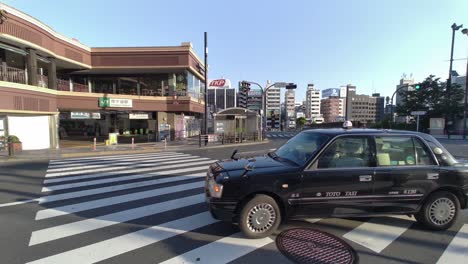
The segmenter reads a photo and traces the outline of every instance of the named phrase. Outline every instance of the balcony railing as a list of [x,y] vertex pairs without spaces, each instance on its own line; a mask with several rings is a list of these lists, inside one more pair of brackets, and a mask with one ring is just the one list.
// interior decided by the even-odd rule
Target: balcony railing
[[12,67],[0,67],[0,79],[4,81],[17,83],[26,84],[26,75],[24,70]]
[[70,91],[70,81],[68,80],[57,79],[57,90],[62,91]]
[[89,92],[88,85],[81,84],[77,83],[73,83],[73,91],[76,92]]

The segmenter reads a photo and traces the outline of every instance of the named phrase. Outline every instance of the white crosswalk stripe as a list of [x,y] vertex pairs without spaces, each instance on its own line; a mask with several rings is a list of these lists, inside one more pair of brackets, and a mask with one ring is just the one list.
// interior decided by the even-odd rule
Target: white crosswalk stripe
[[464,224],[460,230],[459,230],[454,238],[450,243],[448,247],[440,258],[437,262],[437,264],[454,263],[466,263],[468,260],[468,224]]
[[157,242],[183,233],[191,230],[217,222],[208,212],[203,213],[180,219],[138,231],[86,246],[28,263],[33,264],[52,264],[54,263],[61,264],[65,263],[70,264],[75,264],[93,263],[107,259]]
[[370,249],[375,252],[379,253],[389,245],[409,228],[413,223],[413,221],[392,217],[390,218],[374,218],[367,222],[362,224],[356,228],[344,235],[344,239],[345,238],[361,245]]
[[267,238],[251,240],[242,237],[241,233],[237,233],[231,236],[226,237],[186,253],[163,262],[163,264],[172,264],[195,263],[203,263],[210,264],[227,263],[240,257],[254,250],[273,242],[273,240],[267,237]]
[[150,163],[155,161],[174,160],[178,158],[181,159],[191,156],[187,154],[183,155],[182,154],[178,155],[172,155],[153,157],[149,157],[143,158],[143,157],[132,159],[127,159],[123,162],[116,163],[116,160],[110,161],[105,161],[97,163],[89,163],[71,164],[71,166],[59,166],[56,168],[50,168],[49,166],[48,172],[49,178],[51,173],[60,172],[79,170],[84,168],[88,169],[95,168],[104,168],[110,165],[114,166],[123,165],[128,165],[135,164],[137,161],[139,165],[140,164]]
[[[205,211],[204,179],[208,166],[215,160],[181,153],[164,152],[158,153],[55,160],[50,163],[42,191],[48,193],[37,200],[42,208],[37,211],[35,219],[41,227],[32,231],[29,246],[33,247],[50,246],[71,243],[65,250],[57,250],[29,259],[30,263],[94,263],[111,259],[118,263],[120,258],[151,249],[147,247],[167,248],[163,243],[173,243],[170,238],[180,239],[189,243],[189,239],[184,238],[186,232],[204,232],[222,224],[213,218],[210,213]],[[157,258],[164,263],[227,263],[241,258],[242,262],[251,257],[251,253],[266,246],[270,248],[274,242],[273,237],[261,239],[248,239],[233,229],[222,236],[206,234],[207,240],[197,246],[192,246],[178,253],[168,253]],[[403,216],[397,217],[374,218],[339,234],[356,246],[362,246],[380,254],[413,226],[414,219]],[[464,224],[441,255],[437,263],[461,263],[466,260],[468,224]],[[111,234],[102,239],[87,243],[73,243],[73,241],[107,233]],[[158,224],[152,223],[133,229],[127,227],[148,219],[158,219]],[[306,219],[308,225],[318,225],[327,219]],[[269,134],[270,137],[293,137],[294,133]]]

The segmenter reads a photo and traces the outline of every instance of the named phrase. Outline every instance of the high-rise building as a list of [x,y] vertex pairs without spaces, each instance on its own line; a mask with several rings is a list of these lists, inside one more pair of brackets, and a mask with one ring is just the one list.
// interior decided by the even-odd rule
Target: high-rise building
[[[402,75],[404,76],[400,79],[400,83],[396,86],[396,89],[401,89],[396,94],[396,99],[395,108],[399,106],[403,106],[405,104],[406,100],[407,99],[403,96],[403,92],[414,91],[414,79],[412,78],[406,78],[406,75]],[[395,122],[402,123],[406,123],[410,122],[411,118],[410,116],[398,116],[395,118]],[[396,115],[396,113],[393,114]]]
[[345,101],[345,99],[336,96],[332,96],[321,100],[321,110],[324,120],[325,123],[344,121]]
[[285,95],[285,101],[284,99],[285,105],[285,121],[286,128],[294,128],[296,127],[295,120],[295,91],[293,90],[286,90]]
[[372,97],[376,98],[376,115],[375,122],[379,122],[383,120],[385,115],[385,98],[384,96],[380,96],[380,93],[374,93],[373,95],[372,93]]
[[256,111],[254,112],[260,113],[262,109],[262,91],[258,89],[253,89],[248,91],[246,108],[249,110]]
[[[269,88],[266,94],[266,107],[267,125],[266,125],[268,130],[275,130],[280,129],[281,115],[281,109],[280,88],[274,87],[270,87],[272,88]],[[267,86],[271,85],[271,81],[267,81]]]
[[348,103],[346,106],[347,116],[347,120],[356,121],[363,123],[373,123],[382,120],[384,113],[384,106],[385,98],[377,94],[373,94],[373,96],[356,94],[356,86],[348,85],[348,95],[347,99]]
[[317,89],[314,88],[314,84],[308,84],[307,90],[306,93],[306,117],[312,120],[312,121],[317,118],[322,118],[320,109],[321,91]]
[[220,80],[216,80],[211,82],[210,83],[210,87],[209,85],[207,90],[208,96],[208,102],[209,108],[213,110],[216,113],[221,110],[237,106],[236,105],[236,93],[235,88],[230,88],[230,81],[225,81],[223,86],[215,86],[211,85],[216,81]]
[[208,117],[208,127],[209,133],[213,133],[214,127],[214,114],[222,110],[236,106],[236,89],[230,87],[230,81],[225,79],[221,79],[217,80],[210,81],[207,91],[207,98],[209,114]]

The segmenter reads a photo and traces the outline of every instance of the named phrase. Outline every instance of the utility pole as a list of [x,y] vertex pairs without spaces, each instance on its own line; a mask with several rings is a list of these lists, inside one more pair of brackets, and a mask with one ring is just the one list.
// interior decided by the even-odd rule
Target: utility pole
[[207,97],[208,77],[208,49],[207,36],[207,32],[204,32],[204,81],[205,85],[204,90],[204,117],[203,134],[206,135],[208,134],[208,102]]

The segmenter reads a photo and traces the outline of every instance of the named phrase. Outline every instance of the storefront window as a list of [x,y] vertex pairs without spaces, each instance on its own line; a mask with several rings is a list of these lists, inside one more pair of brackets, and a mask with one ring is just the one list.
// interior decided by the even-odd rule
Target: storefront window
[[187,95],[194,98],[200,98],[201,96],[201,80],[199,79],[191,73],[187,71],[188,89]]
[[92,80],[92,84],[93,92],[98,93],[113,94],[113,89],[114,79],[112,78],[95,78],[93,79]]
[[139,78],[140,88],[140,94],[144,96],[168,96],[169,92],[168,85],[168,75],[166,74],[159,74],[157,75],[146,75]]
[[185,73],[180,73],[176,74],[176,95],[181,96],[186,96],[187,94],[187,74]]
[[138,95],[137,90],[138,78],[136,77],[120,77],[118,80],[117,94],[134,95]]

